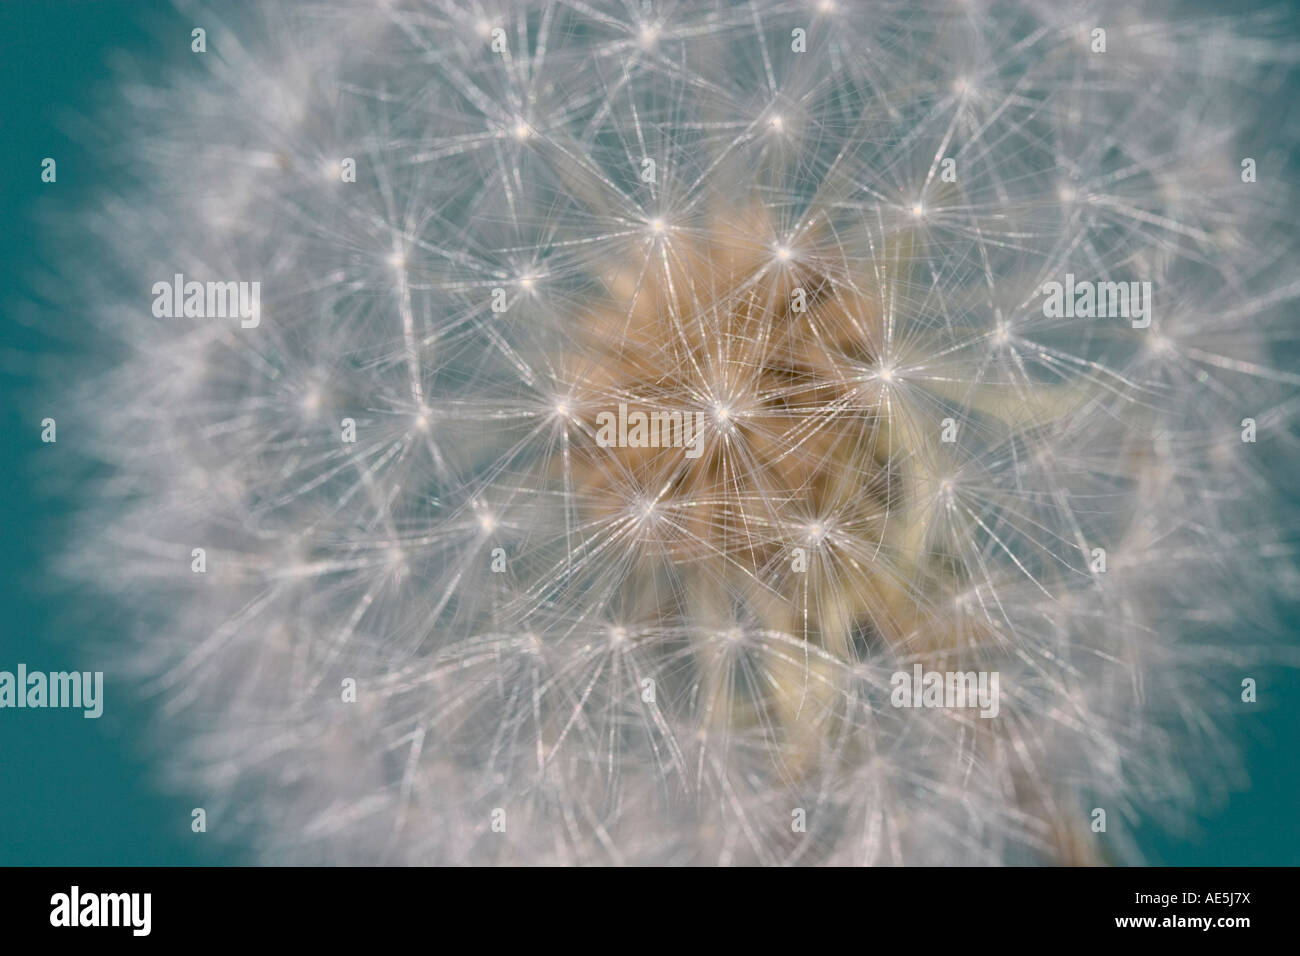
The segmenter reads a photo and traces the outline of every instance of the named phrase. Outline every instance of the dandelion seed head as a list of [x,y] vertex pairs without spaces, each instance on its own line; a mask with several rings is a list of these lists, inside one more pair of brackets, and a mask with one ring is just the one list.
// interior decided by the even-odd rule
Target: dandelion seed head
[[[1291,136],[1241,102],[1240,90],[1295,60],[1261,21],[1190,20],[1159,4],[1135,28],[1122,3],[1089,5],[1086,21],[1111,25],[1110,51],[1094,55],[1074,13],[1041,6],[813,4],[803,53],[789,43],[790,5],[768,0],[674,7],[670,27],[614,3],[513,3],[479,14],[418,0],[382,17],[361,1],[212,11],[258,56],[204,61],[154,89],[130,79],[119,124],[139,150],[137,171],[83,218],[104,247],[86,300],[115,361],[87,379],[80,406],[105,483],[85,511],[74,575],[138,618],[126,652],[165,694],[190,781],[247,802],[267,859],[310,862],[1091,863],[1087,810],[1101,804],[1157,814],[1196,803],[1196,759],[1227,758],[1229,732],[1194,689],[1230,683],[1254,658],[1226,637],[1233,612],[1264,606],[1295,522],[1260,451],[1295,447],[1296,377],[1279,355],[1297,292],[1286,176],[1245,184],[1234,151],[1288,156]],[[196,279],[259,279],[258,322],[157,317],[135,292],[181,273]],[[915,666],[1001,675],[998,718],[891,704],[890,676]],[[1051,314],[1041,289],[1064,279],[1153,283],[1153,321]],[[336,158],[347,143],[357,180],[341,182]],[[207,547],[208,578],[187,570],[194,547]],[[807,808],[808,832],[791,832],[791,808]],[[344,678],[357,681],[357,704],[339,700]]]

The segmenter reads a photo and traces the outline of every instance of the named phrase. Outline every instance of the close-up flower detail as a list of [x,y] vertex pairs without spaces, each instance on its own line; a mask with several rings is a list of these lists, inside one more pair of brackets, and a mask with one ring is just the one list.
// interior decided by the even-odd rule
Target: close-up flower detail
[[126,622],[114,658],[158,718],[160,752],[173,777],[203,797],[208,828],[247,833],[266,862],[448,864],[1111,864],[1142,861],[1141,825],[1178,825],[1250,779],[1235,748],[1245,686],[1288,655],[1271,607],[1295,594],[1294,507],[1281,484],[1294,472],[1299,379],[1291,347],[1298,244],[1288,172],[1300,126],[1284,85],[1300,54],[1296,25],[1276,7],[1226,18],[1180,3],[519,0],[501,3],[310,1],[180,6],[196,33],[177,39],[164,77],[119,70],[102,123],[127,147],[77,227],[94,250],[79,284],[96,347],[69,419],[92,476],[62,573]]

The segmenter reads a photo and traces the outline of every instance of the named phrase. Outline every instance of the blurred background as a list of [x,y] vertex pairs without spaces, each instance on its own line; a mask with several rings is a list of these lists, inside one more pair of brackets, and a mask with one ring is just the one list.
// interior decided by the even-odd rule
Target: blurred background
[[[83,608],[53,580],[49,559],[74,545],[61,519],[59,476],[69,475],[78,424],[58,412],[57,362],[93,345],[78,339],[86,319],[49,306],[43,284],[66,265],[53,261],[46,223],[69,223],[107,177],[109,159],[88,150],[78,127],[99,114],[112,87],[108,63],[125,53],[143,77],[161,73],[163,43],[187,45],[191,20],[160,0],[12,0],[0,3],[0,259],[0,387],[4,453],[0,457],[0,670],[13,671],[20,660],[34,670],[104,670],[106,705],[102,719],[86,720],[78,710],[0,710],[0,865],[205,865],[255,862],[256,848],[216,833],[191,833],[191,809],[205,804],[201,795],[167,788],[157,768],[160,756],[147,702],[127,699],[110,659],[98,659],[84,648],[113,633],[114,621],[99,608]],[[1300,673],[1257,673],[1260,703],[1236,726],[1252,786],[1204,815],[1184,833],[1144,824],[1134,837],[1150,863],[1181,866],[1300,865],[1300,762],[1294,756],[1300,737]],[[40,420],[48,415],[58,419],[58,444],[40,443]],[[1300,601],[1278,611],[1300,641]],[[57,159],[57,184],[40,182],[41,159]],[[1239,694],[1240,674],[1223,674],[1223,693]],[[1111,827],[1127,825],[1113,813]]]

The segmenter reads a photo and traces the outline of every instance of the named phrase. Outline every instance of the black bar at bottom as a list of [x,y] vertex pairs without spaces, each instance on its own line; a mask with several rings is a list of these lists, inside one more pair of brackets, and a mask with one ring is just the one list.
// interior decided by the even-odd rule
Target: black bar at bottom
[[650,946],[693,946],[712,934],[734,943],[747,936],[770,942],[770,933],[800,934],[808,945],[845,937],[873,944],[883,937],[963,944],[1010,942],[1017,931],[1034,931],[1038,943],[1100,937],[1186,940],[1193,936],[1228,944],[1261,930],[1273,934],[1288,929],[1295,907],[1289,905],[1295,869],[951,869],[760,871],[650,870],[541,872],[525,869],[443,871],[408,869],[318,868],[13,868],[4,873],[7,889],[0,892],[0,929],[7,944],[26,939],[131,942],[148,939],[178,943],[319,942],[410,940],[454,945],[574,938],[596,931],[614,931],[610,940],[641,938]]

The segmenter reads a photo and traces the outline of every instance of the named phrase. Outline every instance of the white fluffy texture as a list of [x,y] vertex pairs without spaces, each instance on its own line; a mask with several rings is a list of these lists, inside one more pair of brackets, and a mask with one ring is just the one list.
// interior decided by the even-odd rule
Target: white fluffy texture
[[[1233,708],[1288,522],[1256,459],[1292,429],[1297,378],[1270,353],[1296,292],[1295,245],[1276,171],[1287,149],[1250,106],[1283,52],[1268,20],[1201,19],[1150,6],[964,2],[456,3],[300,2],[221,26],[222,7],[193,12],[209,44],[164,87],[129,86],[116,125],[134,145],[135,176],[94,217],[125,290],[95,313],[122,360],[95,381],[85,417],[109,468],[80,573],[133,613],[131,659],[156,693],[215,831],[251,823],[269,860],[427,862],[941,863],[1123,857],[1142,808],[1185,807],[1231,763],[1219,712]],[[618,451],[591,444],[591,408],[564,408],[597,315],[629,310],[628,291],[662,281],[676,242],[709,241],[720,215],[763,209],[756,284],[801,267],[877,303],[886,328],[826,359],[842,397],[827,404],[795,382],[780,407],[786,426],[751,454],[744,428],[708,433],[730,470],[707,501],[668,489],[634,489]],[[811,530],[790,520],[805,489],[739,493],[828,422],[889,422],[894,436],[881,471],[899,485],[870,522]],[[1000,716],[890,706],[889,674],[945,662],[1001,674]],[[240,330],[237,320],[152,318],[148,288],[178,271],[188,278],[262,281],[261,326]],[[863,575],[900,582],[933,632],[870,640],[870,619],[847,642],[814,632]],[[1044,318],[1038,286],[1065,277],[1153,282],[1154,323]],[[699,287],[661,307],[661,347],[688,328],[718,331],[737,294],[695,269]],[[682,369],[704,411],[722,397],[762,405],[741,358],[723,355],[709,369]],[[810,546],[817,585],[790,590],[786,550]],[[728,533],[689,539],[688,516],[707,503]],[[592,503],[592,478],[628,494],[623,511]],[[1089,833],[1091,807],[1108,809],[1108,833]],[[1260,183],[1240,182],[1242,157],[1260,162]],[[1258,420],[1260,444],[1240,441],[1242,418]],[[191,548],[207,548],[207,574],[190,573]],[[358,182],[340,183],[341,158],[356,158]],[[1088,570],[1093,547],[1107,548],[1107,573]],[[959,423],[957,444],[937,440],[945,417]],[[1106,53],[1089,50],[1091,27],[1107,29]],[[957,159],[958,182],[942,182],[940,158]],[[772,593],[796,624],[773,626]],[[642,157],[656,158],[657,183],[641,182]],[[342,418],[357,420],[357,443],[340,441]],[[791,52],[793,28],[807,30],[807,53]],[[492,289],[504,288],[510,311],[492,312]],[[491,28],[503,28],[508,54],[491,50]],[[357,680],[358,702],[341,701],[343,679]],[[507,573],[490,570],[495,547],[508,553]]]

